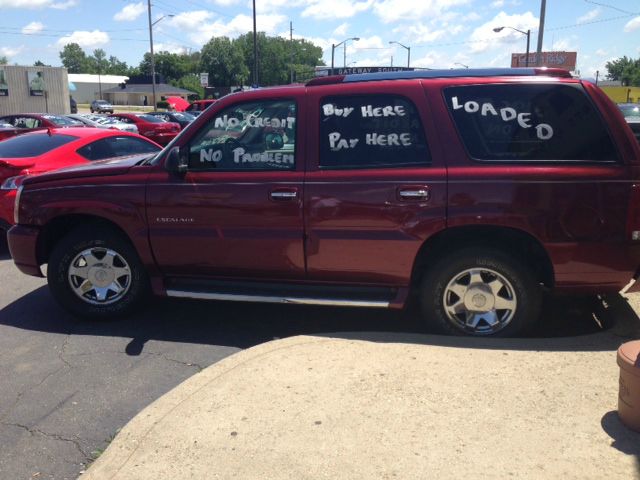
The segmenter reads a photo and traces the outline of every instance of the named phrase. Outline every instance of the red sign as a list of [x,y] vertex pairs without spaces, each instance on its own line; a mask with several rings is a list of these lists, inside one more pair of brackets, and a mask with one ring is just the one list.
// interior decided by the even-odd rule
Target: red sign
[[[574,71],[576,67],[577,57],[577,52],[569,52],[560,51],[556,52],[541,52],[542,61],[540,65],[541,66],[566,69],[572,71]],[[526,67],[526,53],[513,53],[511,60],[511,67]],[[529,54],[529,67],[537,66],[537,53],[534,52]]]

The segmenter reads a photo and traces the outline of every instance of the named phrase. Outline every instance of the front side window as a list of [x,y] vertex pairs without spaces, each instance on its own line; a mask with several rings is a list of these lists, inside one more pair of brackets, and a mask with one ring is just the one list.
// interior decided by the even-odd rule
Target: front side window
[[238,104],[224,110],[214,117],[200,131],[191,142],[189,148],[189,170],[209,170],[213,169],[232,170],[293,170],[295,166],[296,102],[290,99],[257,101]]
[[385,168],[418,165],[427,165],[431,161],[418,111],[412,102],[402,96],[386,95],[362,95],[358,96],[330,97],[322,99],[320,113],[320,168],[327,169],[371,168]]
[[602,120],[581,86],[576,84],[536,84],[504,85],[476,85],[444,88],[445,100],[464,144],[471,157],[483,161],[616,161],[618,157],[612,141]]

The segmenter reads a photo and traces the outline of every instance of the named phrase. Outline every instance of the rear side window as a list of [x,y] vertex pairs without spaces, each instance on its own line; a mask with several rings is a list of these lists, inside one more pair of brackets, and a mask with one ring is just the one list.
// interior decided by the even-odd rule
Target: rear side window
[[618,161],[618,156],[605,125],[581,86],[576,84],[542,84],[504,85],[479,85],[445,88],[444,96],[464,145],[472,158],[484,161]]
[[38,156],[43,154],[77,139],[77,137],[68,135],[27,134],[3,140],[0,144],[0,158],[25,158]]
[[320,111],[320,168],[328,169],[377,168],[400,167],[420,164],[424,165],[431,163],[421,122],[417,110],[411,101],[403,97],[390,95],[363,95],[356,96],[327,97],[322,100]]
[[159,147],[145,140],[133,137],[124,136],[122,137],[107,137],[88,144],[77,150],[78,154],[91,161],[115,157],[134,155],[138,154],[155,153],[159,151]]

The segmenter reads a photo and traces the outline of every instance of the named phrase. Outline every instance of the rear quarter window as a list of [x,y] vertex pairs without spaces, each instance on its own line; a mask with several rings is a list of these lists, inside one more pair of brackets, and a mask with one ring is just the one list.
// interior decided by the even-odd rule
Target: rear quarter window
[[25,158],[38,156],[64,145],[77,139],[77,137],[68,135],[26,134],[4,140],[0,144],[0,158]]
[[501,85],[476,85],[444,88],[444,97],[464,146],[472,158],[480,161],[537,162],[577,161],[616,162],[619,158],[604,122],[581,86],[577,84],[541,84]]

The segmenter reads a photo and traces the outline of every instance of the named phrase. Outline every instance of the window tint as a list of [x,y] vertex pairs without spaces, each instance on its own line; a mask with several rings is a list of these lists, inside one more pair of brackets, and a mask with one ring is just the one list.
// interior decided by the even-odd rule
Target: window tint
[[53,115],[43,115],[43,119],[44,118],[49,121],[58,126],[69,126],[78,125],[79,122],[66,117],[59,116]]
[[396,167],[431,163],[420,119],[414,104],[402,97],[385,95],[365,95],[361,96],[330,97],[322,100],[320,115],[320,168],[356,168]]
[[139,115],[137,115],[137,117],[145,121],[152,123],[164,123],[164,120],[153,115],[143,114]]
[[235,105],[223,111],[209,121],[208,125],[202,128],[190,145],[189,154],[189,169],[194,170],[222,169],[227,170],[290,170],[295,168],[296,106],[294,100],[281,100],[249,102]]
[[580,85],[527,84],[523,85],[481,85],[445,88],[445,99],[467,150],[474,159],[489,161],[616,161],[617,154],[605,126]]
[[76,151],[78,154],[91,161],[100,160],[113,157],[126,156],[139,154],[154,153],[158,152],[161,148],[136,137],[110,137],[101,139],[86,145]]
[[77,137],[68,135],[55,135],[37,134],[26,134],[4,140],[0,144],[0,158],[24,158],[38,156],[77,139]]

